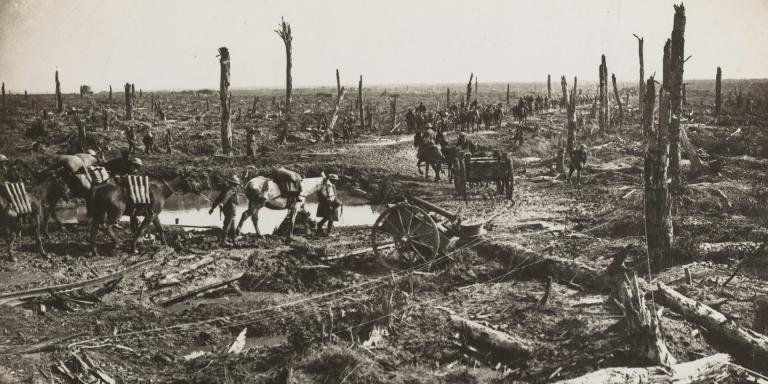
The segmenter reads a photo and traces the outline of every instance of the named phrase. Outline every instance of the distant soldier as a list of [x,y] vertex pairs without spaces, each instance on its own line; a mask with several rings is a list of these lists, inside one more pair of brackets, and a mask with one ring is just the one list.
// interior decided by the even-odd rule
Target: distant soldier
[[154,136],[152,133],[151,129],[148,128],[145,134],[142,139],[143,145],[144,143],[145,151],[146,153],[150,153],[154,152]]
[[405,117],[407,127],[409,131],[411,131],[415,130],[416,126],[416,117],[414,111],[412,107],[409,107],[406,112]]
[[219,205],[224,216],[224,219],[220,241],[221,247],[226,245],[227,236],[231,239],[232,245],[236,245],[235,236],[236,238],[235,224],[236,206],[238,202],[237,190],[241,183],[239,177],[235,175],[233,175],[226,180],[224,185],[218,196],[214,200],[208,214],[212,214],[215,208]]
[[580,184],[580,174],[586,163],[588,155],[587,152],[587,148],[585,144],[581,144],[580,146],[572,151],[570,158],[569,169],[569,173],[567,178],[567,182],[571,184],[571,177],[574,171],[576,171],[576,185]]
[[457,139],[456,146],[460,148],[461,148],[462,151],[475,152],[476,150],[476,146],[474,142],[467,138],[465,133],[464,132],[460,132]]
[[128,144],[128,152],[129,154],[133,154],[137,149],[136,142],[136,136],[133,125],[129,125],[125,130],[125,134]]
[[166,148],[167,154],[171,154],[172,152],[173,141],[170,127],[169,126],[166,130],[164,144]]
[[328,176],[329,183],[324,185],[322,189],[317,192],[318,206],[316,216],[322,220],[318,223],[316,234],[322,234],[322,227],[327,222],[327,228],[326,236],[330,235],[333,229],[333,223],[340,220],[340,212],[342,204],[341,200],[337,197],[335,189],[335,184],[339,179],[338,175],[332,174]]

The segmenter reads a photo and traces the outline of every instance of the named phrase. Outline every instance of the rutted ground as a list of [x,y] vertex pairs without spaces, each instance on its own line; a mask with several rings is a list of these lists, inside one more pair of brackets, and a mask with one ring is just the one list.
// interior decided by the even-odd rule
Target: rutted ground
[[[324,254],[341,255],[370,245],[368,228],[337,228],[335,238],[305,236],[306,241],[287,246],[279,238],[244,236],[237,248],[218,248],[215,231],[190,232],[169,228],[170,247],[162,247],[151,237],[142,242],[137,256],[119,247],[114,256],[87,257],[86,226],[70,225],[66,233],[53,229],[50,261],[34,256],[28,237],[21,246],[19,263],[0,263],[0,293],[75,282],[113,273],[143,260],[151,260],[103,294],[56,298],[16,307],[0,306],[3,349],[25,346],[52,337],[83,334],[48,351],[22,355],[0,355],[0,376],[12,381],[31,380],[51,381],[59,361],[72,368],[72,350],[123,382],[270,382],[290,369],[296,382],[500,382],[517,380],[543,382],[581,375],[606,366],[643,365],[631,350],[623,331],[622,314],[606,294],[563,281],[554,282],[547,303],[540,303],[548,283],[467,246],[428,266],[392,273],[367,254],[327,262]],[[617,253],[628,252],[627,266],[644,273],[641,175],[636,170],[642,150],[637,125],[629,125],[616,134],[590,138],[583,129],[578,142],[588,142],[592,159],[578,189],[558,178],[552,161],[565,125],[560,110],[530,120],[528,126],[539,129],[537,136],[528,131],[523,147],[512,150],[513,125],[471,137],[475,142],[514,152],[516,173],[514,203],[493,195],[491,188],[476,186],[468,203],[453,197],[453,184],[422,179],[415,173],[415,150],[407,136],[363,136],[346,145],[289,146],[263,153],[256,161],[217,158],[214,166],[209,156],[174,153],[170,160],[156,153],[146,158],[152,169],[158,172],[181,165],[199,172],[243,171],[246,164],[260,168],[279,163],[311,175],[324,171],[342,175],[341,189],[366,191],[375,205],[404,193],[423,197],[471,221],[499,214],[485,240],[512,242],[546,255],[576,260],[602,271]],[[764,261],[755,261],[724,290],[712,289],[729,274],[732,257],[703,261],[695,251],[698,242],[762,240],[760,194],[746,182],[765,177],[762,160],[721,154],[722,170],[691,185],[677,204],[675,233],[691,246],[685,249],[696,284],[687,285],[681,265],[654,277],[678,288],[691,298],[717,305],[741,325],[751,326],[753,296],[768,294]],[[450,312],[530,340],[536,347],[533,356],[498,356],[465,344],[446,319]],[[679,316],[667,310],[662,323],[670,350],[681,362],[717,352],[718,343]],[[227,285],[210,295],[166,306],[161,303],[176,295],[242,274],[236,286]],[[690,134],[695,144],[714,153],[719,140],[732,129],[701,126]],[[239,354],[225,353],[232,341],[247,326],[245,351]],[[208,136],[194,139],[204,144]]]

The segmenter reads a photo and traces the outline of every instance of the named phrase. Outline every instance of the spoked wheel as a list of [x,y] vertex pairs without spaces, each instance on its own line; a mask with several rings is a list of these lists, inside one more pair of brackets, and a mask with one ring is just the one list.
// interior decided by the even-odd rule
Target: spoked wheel
[[381,214],[373,226],[371,236],[371,243],[377,260],[386,267],[392,269],[398,269],[397,265],[408,267],[428,262],[438,255],[440,238],[437,226],[427,212],[416,206],[405,203],[400,203],[388,209]]

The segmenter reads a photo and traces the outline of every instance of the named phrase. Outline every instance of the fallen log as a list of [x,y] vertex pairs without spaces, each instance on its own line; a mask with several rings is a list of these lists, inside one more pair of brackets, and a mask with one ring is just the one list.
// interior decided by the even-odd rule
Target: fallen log
[[659,281],[655,296],[663,304],[680,313],[693,322],[707,329],[710,333],[718,336],[727,342],[722,347],[730,349],[732,354],[738,358],[749,359],[749,363],[768,361],[768,337],[750,329],[741,327],[721,313],[704,304],[700,303],[681,294]]
[[487,349],[501,356],[531,356],[537,348],[532,341],[495,330],[473,321],[453,314],[448,314],[448,319],[452,326],[461,332],[462,337],[470,344]]
[[180,283],[180,278],[184,275],[207,265],[213,263],[214,259],[209,256],[203,258],[185,268],[182,269],[177,272],[169,274],[164,277],[158,283],[159,286],[171,285]]
[[173,297],[169,298],[158,303],[161,306],[168,306],[180,302],[184,300],[198,295],[199,294],[229,285],[239,280],[245,273],[241,273],[236,276],[232,278],[214,283],[198,288],[188,291]]
[[547,278],[551,275],[555,279],[562,282],[571,283],[603,291],[608,288],[614,271],[600,271],[584,263],[577,261],[554,256],[547,256],[513,243],[487,241],[474,246],[478,254],[495,257],[508,269],[513,269],[523,270],[530,276],[542,278]]
[[753,242],[717,242],[715,243],[700,243],[696,248],[697,253],[702,260],[726,260],[732,257],[739,257],[745,254],[753,251],[759,248],[760,244]]
[[612,384],[685,383],[712,383],[730,376],[729,366],[732,366],[730,356],[726,354],[717,354],[689,362],[676,364],[670,367],[656,366],[641,368],[619,367],[601,369],[580,377],[559,381],[558,384],[589,384],[593,383]]
[[6,305],[15,306],[21,304],[27,300],[35,298],[58,295],[90,287],[107,285],[121,279],[126,275],[132,272],[136,272],[142,268],[150,264],[153,260],[146,260],[135,264],[115,273],[101,277],[85,281],[55,286],[37,288],[29,290],[6,293],[0,295],[0,305]]
[[76,333],[72,334],[49,338],[33,344],[25,346],[21,346],[7,349],[1,352],[3,354],[27,354],[46,351],[64,342],[84,335],[86,333]]

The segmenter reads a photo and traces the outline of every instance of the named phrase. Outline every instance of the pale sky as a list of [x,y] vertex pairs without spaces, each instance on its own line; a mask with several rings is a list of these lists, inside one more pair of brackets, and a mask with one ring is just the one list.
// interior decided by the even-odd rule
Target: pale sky
[[[310,0],[209,0],[0,0],[0,81],[16,92],[53,92],[53,71],[59,69],[64,92],[76,92],[81,84],[89,84],[98,92],[111,84],[116,92],[128,81],[143,89],[218,88],[219,73],[217,47],[226,46],[231,51],[232,86],[283,87],[285,79],[285,55],[282,40],[273,32],[283,15],[292,26],[294,60],[293,75],[295,87],[335,85],[335,69],[340,68],[343,84],[352,85],[362,73],[365,84],[463,83],[473,71],[481,82],[517,82],[544,81],[550,72],[555,82],[562,74],[586,80],[596,80],[600,54],[606,53],[609,73],[615,73],[619,81],[638,81],[637,46],[633,33],[645,37],[646,76],[660,69],[662,45],[671,32],[674,11],[670,0],[479,0],[475,1],[357,0],[324,1]],[[768,0],[687,0],[686,55],[693,55],[684,68],[686,79],[714,78],[717,65],[723,67],[724,78],[768,78]]]

